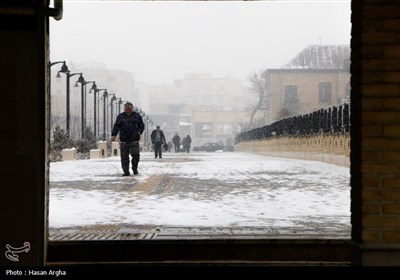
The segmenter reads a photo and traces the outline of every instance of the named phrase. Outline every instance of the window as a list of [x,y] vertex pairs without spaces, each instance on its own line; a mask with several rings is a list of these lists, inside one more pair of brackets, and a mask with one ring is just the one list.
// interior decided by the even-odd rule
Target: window
[[293,112],[297,112],[299,102],[298,98],[297,87],[296,85],[289,85],[285,86],[285,91],[284,108],[287,109],[288,109]]
[[230,124],[219,124],[217,125],[216,126],[216,135],[219,136],[225,136],[229,135],[229,136],[233,134],[232,129],[232,125]]
[[212,123],[196,123],[195,126],[195,136],[201,138],[207,138],[212,137]]
[[332,88],[331,83],[327,82],[323,82],[325,83],[319,83],[319,102],[322,103],[330,103],[331,101],[331,94]]
[[351,86],[349,81],[346,85],[345,92],[345,94],[346,98],[350,98]]

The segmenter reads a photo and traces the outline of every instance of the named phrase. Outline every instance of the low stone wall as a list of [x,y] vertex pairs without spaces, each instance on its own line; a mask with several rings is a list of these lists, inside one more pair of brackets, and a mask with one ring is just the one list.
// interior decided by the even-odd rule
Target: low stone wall
[[115,141],[111,143],[111,156],[120,156],[120,143]]
[[108,152],[107,141],[98,141],[97,144],[97,149],[98,149],[102,150],[102,154],[101,152],[102,157],[108,157]]
[[104,158],[103,151],[102,149],[91,149],[90,152],[90,159],[93,159]]
[[277,136],[269,139],[241,142],[235,146],[235,151],[247,152],[270,156],[320,161],[341,166],[350,167],[350,135],[346,134],[330,135],[318,134],[320,135],[304,136]]
[[61,151],[62,157],[62,161],[72,160],[76,160],[77,158],[77,152],[76,148],[73,148],[69,149],[64,149]]

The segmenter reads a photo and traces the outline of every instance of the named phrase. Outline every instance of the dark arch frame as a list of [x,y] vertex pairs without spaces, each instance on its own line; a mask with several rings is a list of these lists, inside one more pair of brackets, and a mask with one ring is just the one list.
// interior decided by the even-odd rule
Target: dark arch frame
[[[374,117],[383,115],[385,108],[391,109],[389,116],[396,115],[400,89],[396,83],[383,79],[388,69],[387,58],[395,63],[399,60],[392,47],[399,48],[398,40],[386,42],[400,32],[400,26],[397,21],[400,4],[393,0],[352,0],[351,77],[351,212],[352,240],[202,240],[134,241],[60,243],[47,241],[48,193],[48,166],[47,155],[49,140],[49,126],[48,41],[48,31],[49,17],[44,13],[50,1],[46,0],[4,0],[0,5],[0,77],[3,85],[0,100],[1,127],[5,137],[0,137],[0,149],[2,157],[0,184],[1,226],[0,244],[19,247],[26,241],[30,242],[30,252],[21,255],[18,263],[12,263],[4,257],[0,258],[0,264],[26,266],[41,265],[95,264],[124,265],[171,265],[182,264],[205,265],[290,265],[303,264],[400,265],[400,242],[395,235],[385,235],[388,229],[398,233],[399,214],[395,212],[387,216],[382,212],[373,213],[374,209],[366,208],[368,203],[383,207],[382,197],[393,204],[398,193],[399,174],[389,169],[396,163],[373,159],[371,165],[366,156],[375,156],[368,151],[383,151],[399,157],[398,135],[394,133],[388,137],[368,128],[377,123]],[[388,120],[380,120],[378,126],[399,125],[399,117]],[[380,167],[381,176],[372,170],[374,166]]]
[[[281,263],[300,263],[307,262],[311,264],[325,263],[360,264],[360,257],[358,249],[353,241],[358,239],[358,230],[354,228],[355,221],[352,213],[352,240],[302,240],[298,239],[280,240],[271,239],[259,240],[181,240],[163,240],[105,241],[49,242],[48,247],[48,263],[68,262],[72,263],[99,262],[114,262],[122,264],[126,263],[139,265],[143,263],[160,264],[166,262],[173,264],[180,263],[191,264],[195,263],[199,264],[226,263],[243,264],[247,262],[256,262],[262,264],[270,264],[277,261]],[[93,255],[92,248],[96,248],[101,254]],[[352,199],[357,200],[356,192],[352,191]],[[352,203],[352,212],[356,208]],[[79,257],[74,253],[80,251]]]

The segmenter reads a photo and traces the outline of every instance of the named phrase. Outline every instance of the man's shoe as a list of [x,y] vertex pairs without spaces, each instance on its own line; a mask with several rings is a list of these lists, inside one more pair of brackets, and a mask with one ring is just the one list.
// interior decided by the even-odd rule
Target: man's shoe
[[137,169],[133,169],[134,176],[135,175],[139,174],[138,173],[138,170]]
[[124,173],[123,176],[130,176],[130,173]]

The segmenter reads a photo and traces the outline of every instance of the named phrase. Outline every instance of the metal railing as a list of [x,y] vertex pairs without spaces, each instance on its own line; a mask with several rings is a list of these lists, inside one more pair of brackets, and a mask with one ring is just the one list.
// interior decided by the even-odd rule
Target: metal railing
[[235,145],[243,141],[248,141],[264,139],[279,136],[303,136],[321,133],[331,134],[344,133],[349,133],[350,129],[350,103],[345,103],[338,106],[333,106],[325,109],[321,109],[307,114],[285,118],[266,126],[257,128],[238,134],[235,139]]

